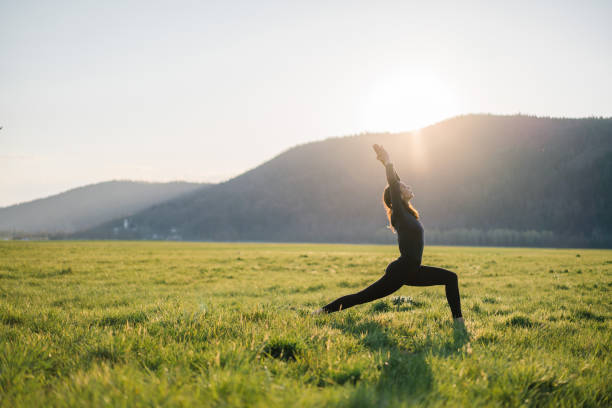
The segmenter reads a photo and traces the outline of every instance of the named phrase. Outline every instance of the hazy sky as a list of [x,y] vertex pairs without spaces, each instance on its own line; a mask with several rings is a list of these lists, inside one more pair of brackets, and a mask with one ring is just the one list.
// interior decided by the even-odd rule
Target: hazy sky
[[85,184],[112,179],[218,181],[236,175],[299,143],[368,131],[398,131],[414,129],[456,114],[482,112],[580,117],[612,115],[612,1],[356,1],[278,1],[54,1],[0,0],[0,132],[0,206],[37,198]]

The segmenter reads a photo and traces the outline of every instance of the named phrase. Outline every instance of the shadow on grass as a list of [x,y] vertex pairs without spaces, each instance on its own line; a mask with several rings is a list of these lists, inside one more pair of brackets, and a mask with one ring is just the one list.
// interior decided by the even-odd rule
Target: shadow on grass
[[431,368],[427,362],[427,356],[448,357],[462,353],[462,349],[470,340],[468,333],[456,327],[451,338],[446,339],[427,337],[411,349],[404,348],[391,336],[385,327],[372,320],[356,321],[348,316],[342,321],[334,322],[332,326],[357,339],[366,347],[374,353],[380,353],[384,358],[383,365],[378,367],[381,373],[376,384],[372,385],[360,384],[351,396],[348,406],[394,406],[399,401],[417,403],[422,402],[432,390],[434,379]]

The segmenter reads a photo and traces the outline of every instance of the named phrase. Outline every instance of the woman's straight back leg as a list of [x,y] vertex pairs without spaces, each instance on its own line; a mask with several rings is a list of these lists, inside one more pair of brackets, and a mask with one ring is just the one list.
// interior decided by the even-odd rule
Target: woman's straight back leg
[[389,264],[385,274],[380,279],[361,291],[354,294],[341,297],[330,303],[322,308],[325,312],[329,313],[345,309],[360,304],[366,303],[386,296],[398,290],[404,284],[401,273],[397,273],[402,268],[398,259]]

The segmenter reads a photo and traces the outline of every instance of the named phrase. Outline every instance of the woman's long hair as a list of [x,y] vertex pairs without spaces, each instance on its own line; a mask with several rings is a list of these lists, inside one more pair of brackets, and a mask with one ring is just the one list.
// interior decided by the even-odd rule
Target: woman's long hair
[[[387,186],[384,190],[382,199],[387,215],[389,223],[389,228],[395,233],[395,229],[393,225],[392,218],[393,213],[391,195],[390,190],[390,186]],[[411,205],[410,201],[402,199],[402,201],[407,210],[417,219],[419,218],[419,212]]]

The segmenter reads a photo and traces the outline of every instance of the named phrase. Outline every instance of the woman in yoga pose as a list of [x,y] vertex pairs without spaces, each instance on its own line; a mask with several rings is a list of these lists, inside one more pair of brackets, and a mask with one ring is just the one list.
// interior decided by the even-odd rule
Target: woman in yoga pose
[[418,219],[419,215],[410,202],[414,195],[410,187],[400,181],[393,167],[388,154],[382,146],[375,144],[373,147],[377,155],[377,159],[385,166],[388,185],[383,192],[383,202],[387,212],[391,229],[397,232],[400,253],[400,257],[389,264],[383,277],[365,289],[357,293],[341,297],[337,299],[315,312],[315,314],[334,312],[381,298],[394,292],[404,285],[419,286],[445,285],[446,295],[455,323],[463,327],[463,320],[461,310],[457,275],[445,269],[429,266],[421,265],[424,243],[422,226]]

